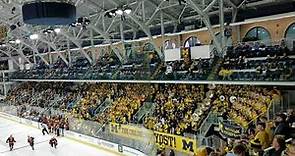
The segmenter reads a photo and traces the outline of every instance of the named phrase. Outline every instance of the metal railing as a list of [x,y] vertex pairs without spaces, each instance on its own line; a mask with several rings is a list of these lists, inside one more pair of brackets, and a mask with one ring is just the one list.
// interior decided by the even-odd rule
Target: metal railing
[[[9,105],[5,103],[0,103],[0,112],[2,112],[31,120],[38,121],[42,114],[38,112],[46,112],[46,115],[63,115],[68,119],[69,125],[70,130],[78,133],[86,135],[105,140],[121,145],[127,146],[134,149],[138,150],[148,155],[156,155],[156,149],[154,141],[154,135],[147,135],[153,133],[143,133],[142,136],[137,137],[142,139],[127,138],[124,136],[115,135],[111,132],[109,124],[100,124],[99,122],[87,120],[79,119],[74,117],[70,114],[50,108],[50,111],[47,111],[48,108],[44,108],[28,106],[24,105],[16,106]],[[130,125],[130,126],[139,128],[143,131],[150,131],[139,125]],[[36,114],[31,112],[37,112]]]

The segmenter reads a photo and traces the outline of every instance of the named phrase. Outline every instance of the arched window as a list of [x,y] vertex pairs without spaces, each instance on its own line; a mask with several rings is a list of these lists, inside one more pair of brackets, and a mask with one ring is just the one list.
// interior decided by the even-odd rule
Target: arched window
[[288,28],[285,33],[285,38],[288,39],[295,39],[295,23],[291,24]]
[[150,43],[146,43],[143,48],[143,51],[154,51],[155,49],[154,45]]
[[200,40],[196,37],[193,36],[189,38],[185,41],[184,46],[185,47],[192,47],[201,45],[201,44]]
[[244,39],[246,40],[244,41],[263,41],[267,42],[271,40],[271,38],[270,34],[265,28],[261,27],[255,27],[253,28],[246,33],[248,34],[246,34]]
[[165,50],[168,49],[175,49],[176,48],[176,44],[174,43],[170,40],[166,40],[164,44],[164,48]]

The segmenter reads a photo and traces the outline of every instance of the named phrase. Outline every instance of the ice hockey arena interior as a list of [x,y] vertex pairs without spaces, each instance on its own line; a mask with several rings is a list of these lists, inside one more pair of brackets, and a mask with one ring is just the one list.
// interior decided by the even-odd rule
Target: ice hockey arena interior
[[295,156],[295,0],[0,0],[0,156]]

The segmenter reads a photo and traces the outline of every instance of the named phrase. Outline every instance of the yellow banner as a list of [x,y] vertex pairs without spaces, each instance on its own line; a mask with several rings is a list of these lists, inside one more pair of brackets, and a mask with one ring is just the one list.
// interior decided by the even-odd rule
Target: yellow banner
[[112,133],[120,136],[139,140],[146,139],[145,136],[153,136],[152,131],[148,130],[144,130],[144,129],[139,127],[127,125],[125,125],[114,123],[110,123],[110,132]]
[[181,152],[188,153],[196,153],[197,149],[197,144],[196,140],[180,136],[165,133],[157,132],[155,131],[154,133],[156,141],[156,145],[161,146],[159,147],[165,146],[163,147],[174,149]]
[[138,127],[129,125],[123,125],[115,123],[110,123],[110,131],[111,133],[119,136],[128,138],[132,139],[141,140],[154,137],[155,139],[155,144],[160,147],[163,147],[173,149],[181,152],[188,153],[196,153],[197,149],[197,144],[196,140],[176,135],[159,132],[156,131],[152,132],[151,130],[147,130],[143,128]]

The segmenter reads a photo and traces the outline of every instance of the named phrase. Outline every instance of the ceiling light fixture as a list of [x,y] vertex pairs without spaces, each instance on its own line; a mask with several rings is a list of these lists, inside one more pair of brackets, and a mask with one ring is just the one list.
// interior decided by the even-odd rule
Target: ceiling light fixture
[[132,12],[131,8],[127,8],[123,11],[128,15]]
[[35,40],[39,38],[39,35],[37,34],[33,34],[28,37],[32,40]]
[[21,44],[21,40],[17,39],[16,38],[15,43],[19,44],[20,42]]
[[55,34],[56,32],[57,34],[61,32],[61,29],[59,28],[55,28],[54,30]]
[[124,13],[122,9],[118,9],[114,12],[118,15],[123,15],[123,13]]

